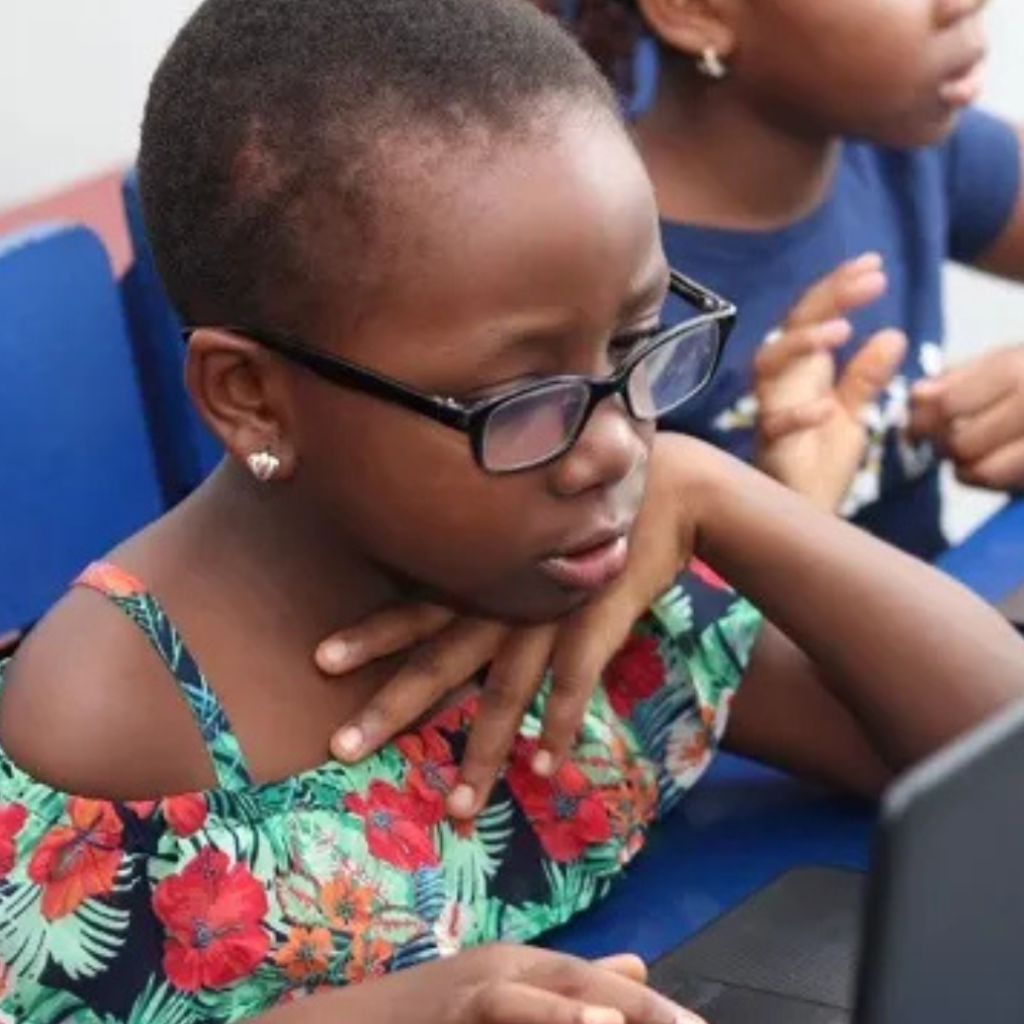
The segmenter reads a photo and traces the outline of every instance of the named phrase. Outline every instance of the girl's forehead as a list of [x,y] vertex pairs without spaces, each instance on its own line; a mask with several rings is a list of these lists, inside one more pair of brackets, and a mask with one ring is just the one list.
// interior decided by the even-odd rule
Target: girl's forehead
[[563,128],[533,139],[523,139],[474,153],[461,153],[445,164],[441,177],[409,182],[402,191],[408,198],[396,212],[400,243],[394,247],[396,279],[416,301],[427,301],[424,292],[445,293],[490,281],[498,292],[514,293],[519,287],[549,291],[554,270],[563,289],[574,280],[609,283],[618,278],[623,289],[647,265],[652,249],[660,249],[657,212],[650,181],[635,150],[622,128],[607,118],[567,121]]
[[434,336],[441,346],[468,336],[555,333],[565,324],[613,325],[637,295],[657,289],[664,267],[657,214],[650,182],[635,150],[622,128],[609,119],[570,122],[562,131],[463,154],[443,165],[442,179],[405,180],[395,193],[405,198],[392,213],[397,228],[380,297],[348,355],[377,360],[381,337]]

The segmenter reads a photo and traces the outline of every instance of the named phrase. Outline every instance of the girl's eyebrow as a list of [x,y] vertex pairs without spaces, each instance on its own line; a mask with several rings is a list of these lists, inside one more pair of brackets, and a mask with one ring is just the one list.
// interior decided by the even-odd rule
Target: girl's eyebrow
[[[477,351],[482,359],[505,357],[529,357],[549,351],[551,345],[578,329],[576,319],[577,310],[566,316],[564,311],[546,310],[543,314],[522,318],[514,316],[494,322],[489,331],[476,339]],[[663,300],[668,291],[670,270],[667,263],[661,258],[644,277],[640,283],[624,301],[619,314],[620,323],[624,324]]]
[[625,302],[622,311],[622,319],[627,319],[636,314],[642,312],[655,303],[664,299],[668,292],[670,279],[670,269],[667,263],[660,260],[653,272],[642,283]]

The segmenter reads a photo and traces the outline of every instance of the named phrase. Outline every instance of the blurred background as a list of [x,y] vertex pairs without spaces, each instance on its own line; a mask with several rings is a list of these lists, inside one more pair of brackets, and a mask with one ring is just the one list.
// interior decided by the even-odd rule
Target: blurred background
[[[0,5],[0,232],[44,216],[63,216],[92,223],[109,243],[117,267],[125,265],[127,249],[117,188],[122,169],[131,162],[148,79],[173,34],[196,6],[199,0],[1,0]],[[1024,288],[999,284],[955,268],[949,274],[949,337],[953,360],[985,347],[1024,339]],[[988,13],[991,53],[985,105],[1024,124],[1024,24],[1020,0],[993,0]],[[948,527],[958,537],[999,501],[995,497],[955,488]]]

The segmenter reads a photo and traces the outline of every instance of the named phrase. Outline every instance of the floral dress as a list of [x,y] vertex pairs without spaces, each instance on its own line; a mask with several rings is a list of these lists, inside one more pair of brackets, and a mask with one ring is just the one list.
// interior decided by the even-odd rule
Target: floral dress
[[590,706],[572,759],[547,781],[529,770],[545,702],[542,690],[521,727],[511,762],[484,812],[471,824],[453,823],[443,809],[476,707],[472,695],[355,767],[330,763],[276,783],[255,784],[220,703],[155,597],[115,566],[91,566],[78,582],[106,594],[147,636],[193,711],[217,774],[217,788],[147,801],[111,802],[62,793],[30,777],[0,751],[0,962],[4,982],[0,1017],[33,1024],[214,1024],[241,1020],[321,988],[358,982],[488,941],[526,941],[564,922],[600,898],[643,844],[648,825],[693,785],[709,763],[760,626],[759,614],[699,565],[654,607],[607,670]]

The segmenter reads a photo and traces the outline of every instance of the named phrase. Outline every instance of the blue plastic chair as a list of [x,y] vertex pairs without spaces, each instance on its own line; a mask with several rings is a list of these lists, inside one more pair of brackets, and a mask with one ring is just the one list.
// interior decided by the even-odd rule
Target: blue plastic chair
[[0,238],[0,587],[0,632],[33,623],[89,562],[161,513],[163,504],[120,296],[105,249],[93,233],[81,227],[47,226]]
[[160,475],[167,505],[172,505],[192,491],[220,461],[224,451],[191,406],[183,382],[184,349],[180,322],[165,294],[149,246],[138,193],[135,169],[127,173],[122,183],[122,193],[134,256],[133,262],[121,282],[142,390],[156,450]]

